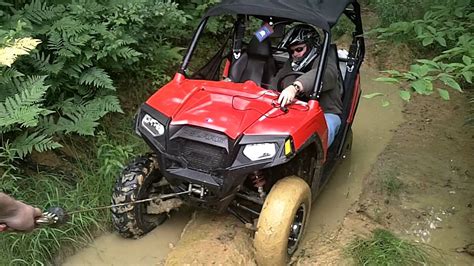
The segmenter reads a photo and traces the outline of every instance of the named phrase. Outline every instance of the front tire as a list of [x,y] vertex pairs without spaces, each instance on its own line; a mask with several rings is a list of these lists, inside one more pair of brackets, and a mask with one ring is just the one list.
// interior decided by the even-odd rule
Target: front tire
[[258,265],[286,265],[289,257],[295,252],[303,235],[304,229],[308,219],[311,207],[311,192],[307,183],[301,178],[294,176],[289,176],[280,180],[273,186],[264,203],[258,220],[257,229],[255,234],[254,245],[256,253],[256,258]]
[[[164,189],[156,186],[163,179],[158,166],[158,160],[154,154],[149,154],[137,158],[126,167],[118,177],[114,189],[112,196],[112,204],[120,204],[148,198],[157,190]],[[164,222],[167,217],[166,213],[153,215],[147,213],[147,209],[148,203],[141,203],[137,204],[130,204],[111,208],[112,216],[112,221],[115,229],[125,238],[139,238]]]

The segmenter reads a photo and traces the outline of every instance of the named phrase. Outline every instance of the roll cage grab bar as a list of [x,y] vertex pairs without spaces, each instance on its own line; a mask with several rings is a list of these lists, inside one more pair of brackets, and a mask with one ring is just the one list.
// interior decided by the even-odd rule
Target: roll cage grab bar
[[[357,71],[363,61],[359,59],[364,57],[365,49],[364,39],[362,37],[363,32],[360,11],[360,6],[356,1],[352,3],[353,9],[349,8],[349,6],[344,10],[344,14],[355,24],[355,31],[352,33],[353,37],[353,41],[349,50],[348,65],[349,72],[353,72],[354,67]],[[322,46],[321,59],[319,63],[315,81],[313,91],[310,95],[310,99],[314,100],[318,99],[322,89],[321,82],[327,59],[327,55],[330,45],[331,35],[329,31],[324,31],[324,41]],[[186,76],[186,71],[200,37],[207,23],[209,17],[205,17],[200,23],[197,30],[194,34],[190,45],[187,50],[182,63],[178,72]]]

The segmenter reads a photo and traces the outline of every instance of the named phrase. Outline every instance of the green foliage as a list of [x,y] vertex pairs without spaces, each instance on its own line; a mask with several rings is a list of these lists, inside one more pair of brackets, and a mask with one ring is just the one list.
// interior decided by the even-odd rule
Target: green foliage
[[37,125],[39,116],[45,116],[52,112],[41,107],[40,103],[44,100],[43,97],[49,87],[44,85],[44,76],[42,77],[30,77],[25,80],[16,79],[14,83],[15,89],[19,92],[14,95],[3,98],[0,104],[0,132],[4,133],[10,130],[14,126],[18,124],[21,127],[32,127]]
[[350,243],[346,249],[347,253],[354,259],[356,265],[375,265],[379,266],[390,265],[426,265],[430,263],[430,255],[423,246],[400,239],[390,232],[382,229],[375,229],[371,238],[357,238]]
[[421,18],[426,10],[433,5],[439,4],[443,4],[446,2],[442,0],[413,0],[409,1],[391,0],[363,0],[362,3],[368,5],[373,10],[377,13],[381,23],[381,26],[387,26],[395,22],[402,21],[407,21],[415,19]]
[[[100,132],[96,146],[90,145],[95,151],[76,163],[79,168],[68,168],[67,173],[63,175],[44,173],[40,173],[32,178],[24,177],[16,181],[16,185],[22,188],[16,191],[8,191],[17,198],[43,209],[53,206],[60,206],[69,211],[91,208],[110,204],[110,192],[117,173],[117,169],[134,155],[133,147],[127,144],[123,145],[112,141],[105,135]],[[4,251],[0,257],[0,265],[18,264],[33,265],[41,265],[48,264],[61,248],[65,245],[76,248],[82,247],[93,238],[96,231],[101,230],[107,230],[110,226],[110,218],[107,210],[80,213],[73,215],[67,224],[57,228],[42,228],[28,234],[4,233],[0,234],[0,249]],[[70,180],[71,176],[77,176],[77,183],[64,182]],[[1,187],[1,191],[6,191],[5,187]],[[77,146],[75,150],[82,150]]]
[[337,24],[333,27],[331,31],[333,40],[336,40],[342,36],[346,34],[350,35],[351,34],[352,34],[354,28],[354,24],[346,17],[348,16],[342,15]]
[[390,175],[385,177],[381,180],[381,183],[383,190],[387,192],[389,196],[395,196],[399,194],[404,185],[401,180],[394,176]]
[[474,55],[474,9],[470,0],[450,0],[444,5],[434,5],[425,14],[422,19],[405,22],[392,23],[388,28],[380,28],[373,31],[377,34],[377,38],[384,40],[406,40],[416,42],[423,47],[430,47],[436,55],[431,59],[419,59],[410,67],[409,71],[402,72],[395,70],[382,71],[390,77],[382,77],[377,79],[378,81],[394,83],[400,83],[404,88],[400,93],[401,98],[409,102],[412,93],[430,95],[436,92],[444,100],[450,100],[450,93],[448,89],[461,92],[472,87],[472,78],[474,71],[474,65],[473,61]]
[[[189,24],[190,29],[193,30],[196,28],[202,17],[209,8],[222,1],[218,0],[179,0],[177,1],[185,12],[185,13],[190,15],[190,17],[195,19]],[[232,25],[232,23],[222,16],[221,18],[213,19],[214,20],[209,20],[206,26],[207,30],[211,33],[215,35],[220,35],[225,34],[228,27]]]
[[[54,141],[54,136],[73,133],[92,136],[99,125],[99,120],[110,112],[122,112],[116,92],[113,76],[120,76],[124,73],[135,78],[145,78],[145,74],[160,82],[166,81],[169,77],[165,72],[179,61],[181,48],[173,47],[172,43],[182,38],[188,32],[184,25],[190,16],[177,9],[177,4],[167,1],[138,0],[130,1],[109,1],[103,2],[82,0],[49,2],[39,0],[0,4],[1,17],[0,38],[0,60],[6,66],[0,67],[0,132],[5,134],[1,140],[3,149],[0,158],[11,158],[0,163],[9,165],[12,158],[23,158],[34,149],[38,151],[60,147],[60,144]],[[33,44],[24,40],[37,40]],[[22,38],[29,35],[36,39]],[[24,55],[14,63],[19,55]],[[42,42],[33,50],[38,43]]]

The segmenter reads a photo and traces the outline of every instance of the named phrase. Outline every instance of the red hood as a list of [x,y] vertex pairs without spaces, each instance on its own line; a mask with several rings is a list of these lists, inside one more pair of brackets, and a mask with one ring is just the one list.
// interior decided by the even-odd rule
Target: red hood
[[272,106],[272,102],[276,100],[278,95],[272,91],[263,89],[252,82],[238,83],[219,81],[187,80],[180,74],[176,74],[174,79],[150,97],[146,103],[166,116],[171,118],[171,125],[182,125],[187,124],[211,129],[224,133],[234,140],[242,134],[251,135],[292,135],[296,149],[301,146],[314,132],[318,132],[325,144],[326,141],[326,127],[322,111],[316,101],[310,101],[308,105],[302,103],[290,106],[288,113],[283,113],[279,109]]
[[248,82],[240,84],[225,82],[220,82],[189,80],[184,80],[180,81],[175,79],[157,92],[146,103],[172,118],[171,125],[182,125],[187,124],[211,129],[224,133],[230,137],[235,139],[250,126],[262,117],[266,113],[273,108],[272,102],[277,96],[274,92],[262,89],[252,82]]

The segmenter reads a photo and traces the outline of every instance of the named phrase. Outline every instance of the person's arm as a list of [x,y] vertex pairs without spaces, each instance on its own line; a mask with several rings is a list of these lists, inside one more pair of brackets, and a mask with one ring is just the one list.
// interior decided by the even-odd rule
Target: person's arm
[[303,93],[309,95],[311,91],[312,83],[310,82],[314,82],[316,71],[316,69],[313,69],[297,78],[294,82],[285,88],[279,96],[278,101],[283,108],[286,105],[291,103],[298,94]]
[[33,230],[35,226],[35,222],[36,218],[42,216],[41,210],[38,209],[24,203],[16,200],[3,193],[0,193],[0,231],[4,231],[8,228],[19,231],[29,231]]
[[[283,106],[292,102],[298,93],[303,93],[309,96],[314,88],[314,84],[316,76],[317,68],[314,68],[297,78],[293,84],[285,88],[282,92],[278,100],[279,103]],[[322,79],[323,83],[322,88],[322,92],[337,88],[339,80],[338,77],[337,67],[330,56]],[[317,65],[319,61],[318,59],[313,65]]]

